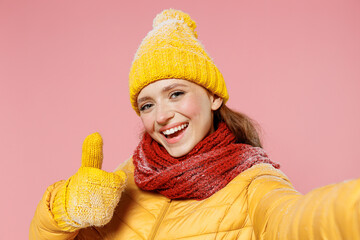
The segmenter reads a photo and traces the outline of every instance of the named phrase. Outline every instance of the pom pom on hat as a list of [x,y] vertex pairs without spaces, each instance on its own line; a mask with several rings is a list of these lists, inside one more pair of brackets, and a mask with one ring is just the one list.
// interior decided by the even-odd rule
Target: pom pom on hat
[[191,19],[189,15],[181,11],[172,9],[168,9],[157,15],[153,21],[153,28],[142,41],[135,55],[129,75],[129,87],[130,99],[132,106],[138,115],[140,114],[137,104],[137,99],[138,95],[143,88],[149,84],[158,80],[176,78],[191,81],[207,89],[218,96],[222,98],[224,103],[229,99],[224,79],[222,75],[197,38],[196,27],[196,23]]
[[196,38],[197,38],[197,34],[195,30],[196,29],[196,25],[195,21],[193,21],[189,15],[179,10],[171,9],[167,9],[169,10],[165,10],[156,16],[153,21],[153,27],[154,29],[158,27],[160,25],[169,20],[177,20],[182,21],[193,31]]

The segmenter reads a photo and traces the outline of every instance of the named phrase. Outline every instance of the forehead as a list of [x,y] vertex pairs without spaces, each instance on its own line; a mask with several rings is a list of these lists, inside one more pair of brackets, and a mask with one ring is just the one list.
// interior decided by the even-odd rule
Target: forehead
[[142,89],[143,90],[147,88],[156,87],[164,87],[168,85],[175,84],[184,84],[188,85],[195,84],[190,81],[181,79],[164,79],[153,82]]
[[162,79],[164,80],[159,80],[152,83],[143,88],[140,92],[138,96],[138,99],[141,98],[146,95],[155,93],[156,92],[166,91],[178,86],[189,87],[194,87],[198,86],[198,85],[187,80],[177,79]]

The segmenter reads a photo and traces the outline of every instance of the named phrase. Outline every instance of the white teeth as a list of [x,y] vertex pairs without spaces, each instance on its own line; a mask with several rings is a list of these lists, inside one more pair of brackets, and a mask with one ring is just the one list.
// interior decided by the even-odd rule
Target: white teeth
[[169,135],[181,130],[188,126],[187,122],[186,124],[182,124],[181,126],[175,127],[162,132],[164,135]]

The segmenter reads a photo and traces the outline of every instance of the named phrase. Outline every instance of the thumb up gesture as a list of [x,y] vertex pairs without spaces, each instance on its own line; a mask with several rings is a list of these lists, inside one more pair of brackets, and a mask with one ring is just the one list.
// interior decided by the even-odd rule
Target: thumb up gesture
[[80,228],[84,228],[90,226],[102,226],[108,223],[113,216],[114,210],[120,199],[121,193],[125,186],[126,180],[126,174],[122,171],[111,173],[101,170],[103,157],[102,148],[103,143],[100,133],[95,133],[88,136],[84,141],[82,151],[82,164],[78,171],[71,177],[64,184],[56,195],[52,207],[52,211],[55,220],[63,231],[75,231]]

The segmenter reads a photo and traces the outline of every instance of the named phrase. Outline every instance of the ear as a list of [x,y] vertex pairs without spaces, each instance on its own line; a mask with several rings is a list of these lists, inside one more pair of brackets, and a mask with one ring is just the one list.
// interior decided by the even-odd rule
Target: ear
[[221,106],[223,102],[223,99],[220,97],[214,94],[211,94],[210,98],[211,102],[211,107],[212,111],[214,111],[218,110]]

